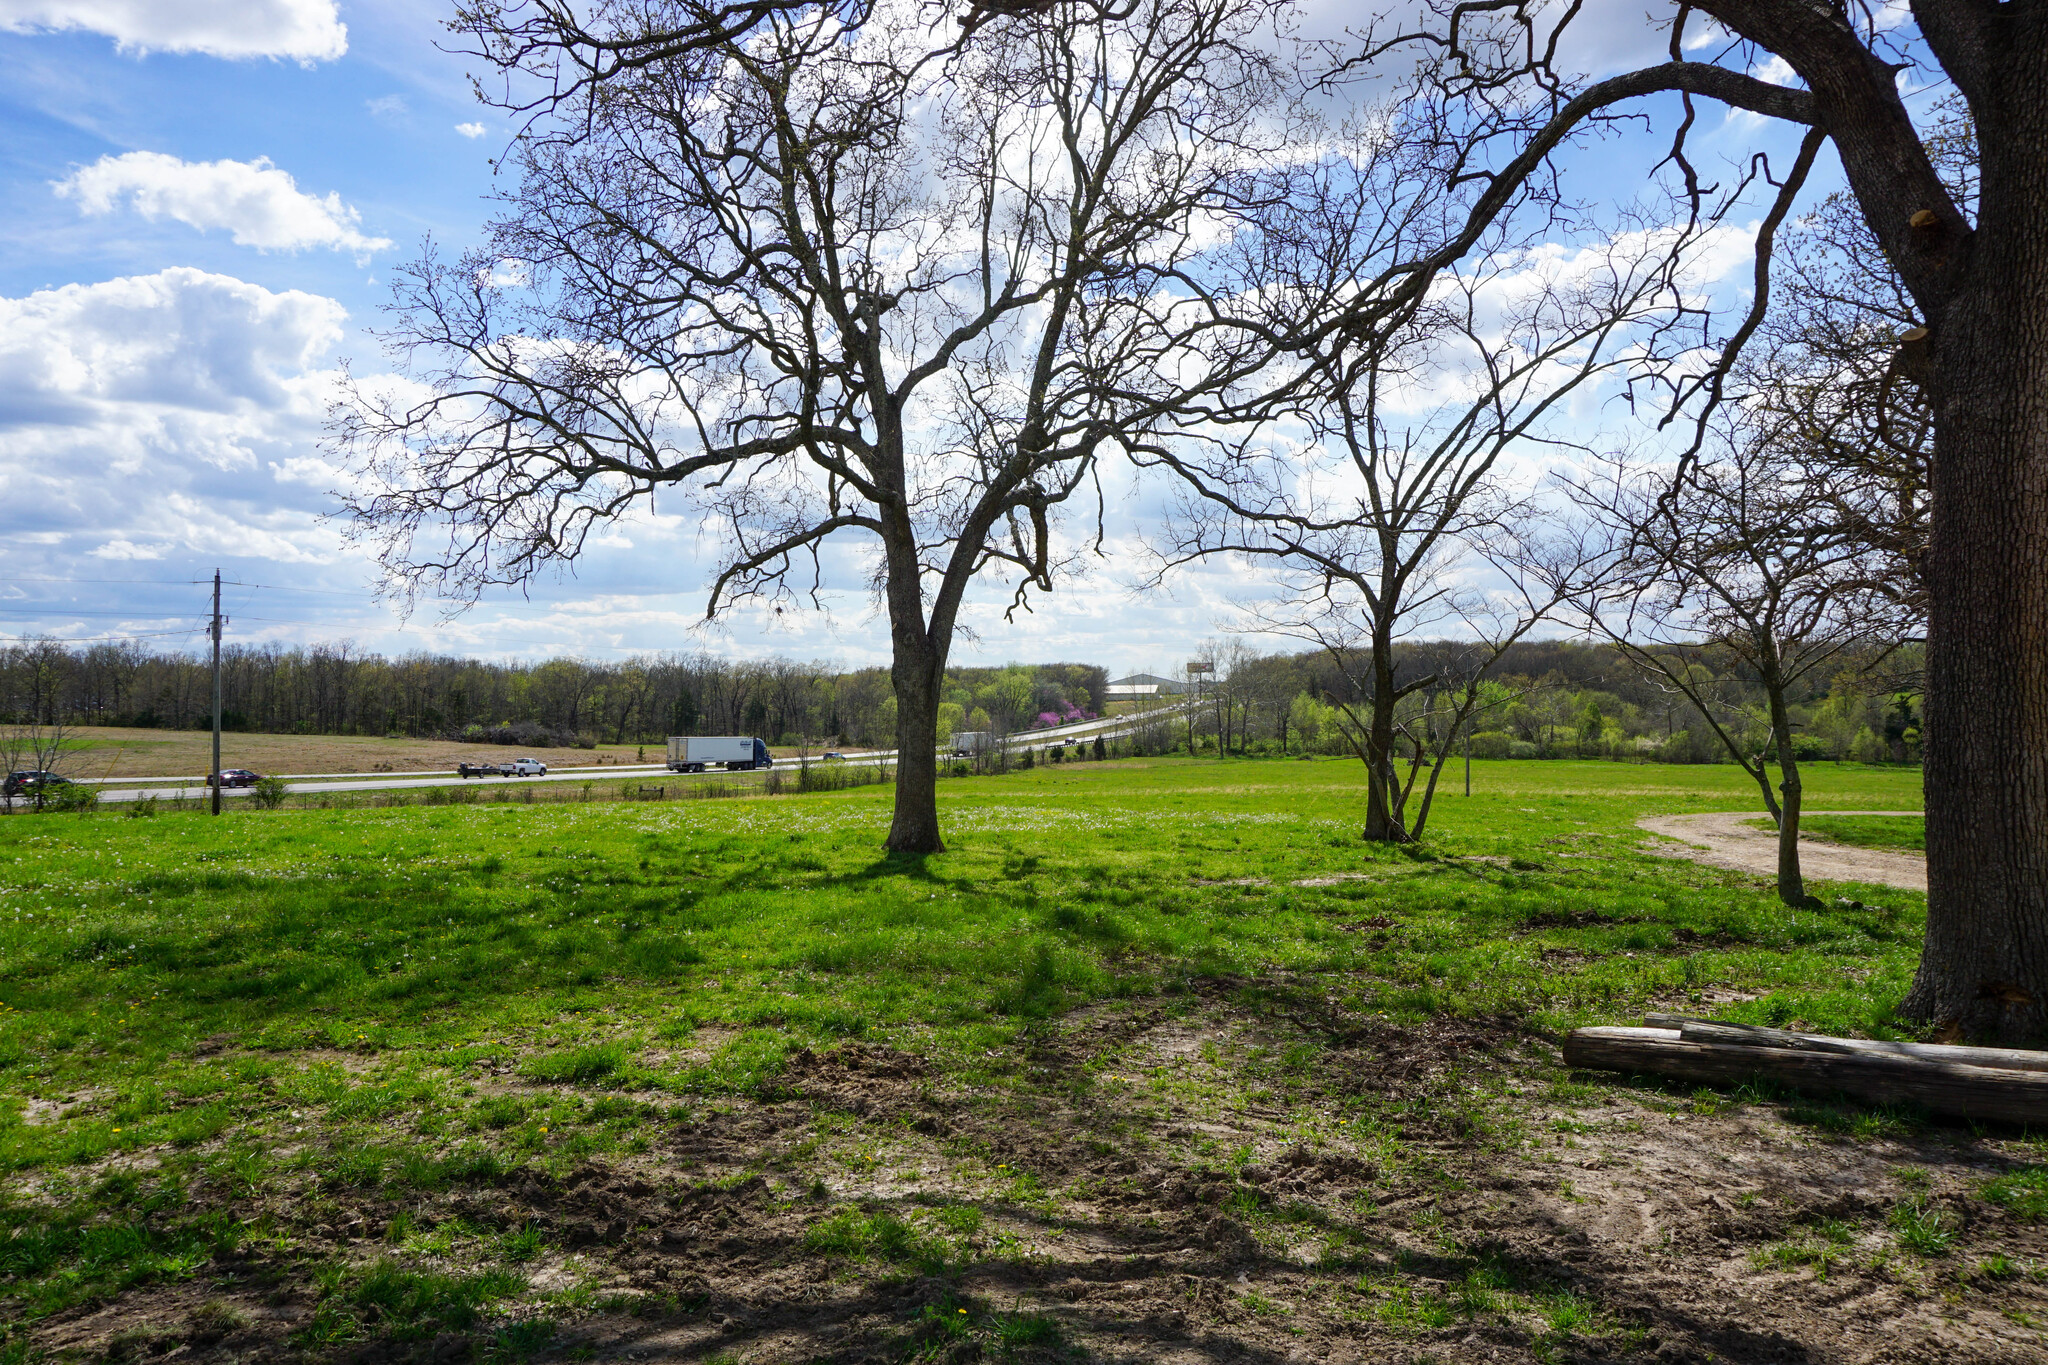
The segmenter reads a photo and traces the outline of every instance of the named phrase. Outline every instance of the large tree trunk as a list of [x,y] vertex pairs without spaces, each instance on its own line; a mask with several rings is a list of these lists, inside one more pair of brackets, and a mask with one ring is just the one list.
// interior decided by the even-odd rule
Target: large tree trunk
[[1788,906],[1805,908],[1811,901],[1804,888],[1798,845],[1802,796],[1802,786],[1795,761],[1787,746],[1780,748],[1782,780],[1780,786],[1782,797],[1779,819],[1777,859],[1777,891],[1782,902]]
[[1399,804],[1399,784],[1393,761],[1395,712],[1397,704],[1391,649],[1391,630],[1375,630],[1372,659],[1373,695],[1370,721],[1366,741],[1366,763],[1368,770],[1368,811],[1363,837],[1371,842],[1409,843]]
[[1993,135],[1982,139],[1982,197],[1966,287],[1933,325],[1932,385],[1936,424],[1928,569],[1930,600],[1924,742],[1929,914],[1921,966],[1903,1012],[1934,1025],[1957,1026],[1972,1037],[2020,1040],[2048,1033],[2048,232],[2048,104],[2039,97],[2048,51],[2039,33],[2014,34],[2038,59],[2000,62]]
[[[1784,684],[1772,666],[1765,671],[1774,745],[1781,777],[1779,788],[1781,799],[1776,813],[1778,824],[1777,891],[1782,902],[1788,906],[1804,908],[1808,903],[1800,863],[1798,844],[1802,798],[1802,784],[1793,746],[1793,740]],[[1764,647],[1775,654],[1776,642],[1771,641]]]
[[951,633],[950,605],[956,598],[942,589],[939,601],[932,603],[932,621],[927,620],[914,534],[906,519],[895,524],[883,540],[889,568],[886,591],[892,638],[891,676],[897,707],[897,758],[894,811],[885,847],[893,853],[926,854],[945,851],[936,806],[938,712]]
[[907,648],[902,640],[897,641],[892,669],[897,708],[897,759],[894,812],[885,847],[891,852],[923,854],[945,851],[936,808],[937,718],[943,662],[928,648]]

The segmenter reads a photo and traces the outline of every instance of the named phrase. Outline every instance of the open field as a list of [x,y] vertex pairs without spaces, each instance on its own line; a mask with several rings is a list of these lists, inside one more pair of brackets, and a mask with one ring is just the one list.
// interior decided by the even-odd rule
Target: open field
[[1924,818],[1909,816],[1860,816],[1820,815],[1801,820],[1802,834],[1810,832],[1813,836],[1845,845],[1925,853]]
[[[1882,1036],[1917,956],[1921,898],[1878,886],[1818,886],[1828,909],[1789,912],[1755,878],[1647,855],[1638,816],[1744,807],[1736,770],[1526,762],[1475,765],[1475,797],[1443,796],[1428,848],[1396,853],[1360,844],[1356,763],[1164,761],[1072,765],[942,783],[951,851],[922,861],[880,856],[887,789],[746,800],[18,817],[0,825],[0,1360],[1169,1360],[2039,1360],[2048,1323],[2048,1167],[2038,1138],[1787,1096],[1688,1090],[1563,1071],[1553,1041],[1567,1027],[1671,1008]],[[1917,773],[1815,765],[1808,799],[1836,810],[1917,808]]]
[[[266,773],[360,773],[452,770],[460,762],[500,762],[530,751],[505,745],[364,736],[298,735],[229,732],[222,736],[222,766],[243,767]],[[107,727],[77,727],[70,731],[74,757],[65,772],[73,777],[94,778],[200,776],[211,770],[211,732]],[[554,766],[633,762],[643,745],[599,745],[595,749],[555,748],[530,750]],[[664,752],[659,745],[644,746],[648,761],[661,762]]]

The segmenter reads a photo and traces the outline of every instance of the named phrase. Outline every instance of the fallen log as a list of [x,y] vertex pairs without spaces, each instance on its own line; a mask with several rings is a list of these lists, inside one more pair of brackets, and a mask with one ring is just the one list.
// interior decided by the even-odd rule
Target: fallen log
[[1712,1084],[1736,1084],[1766,1078],[1806,1092],[1843,1094],[1871,1103],[1914,1103],[1938,1113],[1965,1118],[2048,1125],[2048,1072],[1970,1065],[1903,1054],[1839,1053],[1780,1047],[1685,1041],[1678,1029],[1597,1027],[1573,1030],[1563,1047],[1565,1062],[1572,1067],[1652,1074]]
[[1754,1025],[1653,1013],[1645,1016],[1646,1027],[1678,1030],[1684,1041],[1785,1048],[1823,1052],[1900,1056],[2006,1069],[2048,1072],[2048,1051],[1842,1038],[1782,1030]]

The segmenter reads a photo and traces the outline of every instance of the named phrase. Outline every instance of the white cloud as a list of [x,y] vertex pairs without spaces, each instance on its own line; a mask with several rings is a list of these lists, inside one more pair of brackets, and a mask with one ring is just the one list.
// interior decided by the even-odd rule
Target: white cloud
[[315,247],[352,251],[360,256],[391,245],[389,239],[366,237],[359,230],[360,214],[333,192],[321,199],[298,189],[292,176],[263,158],[252,161],[187,162],[163,153],[135,152],[102,158],[53,185],[58,196],[75,199],[86,214],[108,214],[125,202],[150,221],[167,216],[203,231],[227,228],[237,244],[265,250],[295,251]]
[[227,58],[285,57],[307,62],[338,59],[347,51],[346,27],[339,21],[336,0],[0,0],[0,29],[18,32],[45,30],[83,30],[111,36],[121,48],[139,53],[155,51],[202,54]]
[[331,557],[333,538],[314,523],[322,501],[308,489],[286,490],[268,466],[314,447],[334,376],[320,365],[342,335],[346,312],[335,300],[297,291],[275,292],[225,276],[177,267],[154,274],[49,290],[0,302],[0,435],[10,455],[0,466],[0,536],[36,530],[60,537],[59,558],[142,559],[232,550],[286,564]]
[[365,100],[365,105],[372,116],[388,122],[402,119],[409,114],[409,108],[403,96],[395,94]]
[[465,138],[474,139],[482,137],[487,130],[484,124],[476,122],[466,122],[455,125],[455,130]]
[[1749,74],[1757,79],[1780,86],[1797,87],[1804,84],[1795,69],[1783,58],[1775,54],[1769,54],[1766,59],[1751,66]]
[[89,552],[92,557],[104,560],[129,561],[149,561],[162,559],[166,551],[171,548],[168,544],[156,544],[138,545],[126,539],[114,539]]

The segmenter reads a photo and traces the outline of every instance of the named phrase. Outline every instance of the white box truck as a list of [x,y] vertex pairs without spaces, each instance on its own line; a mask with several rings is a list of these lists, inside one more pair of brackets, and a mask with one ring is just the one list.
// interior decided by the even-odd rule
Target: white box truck
[[715,764],[733,772],[772,767],[773,760],[764,742],[758,738],[742,737],[668,737],[667,769],[682,773],[700,773]]
[[952,754],[956,757],[978,756],[994,747],[993,732],[956,732],[953,738]]

